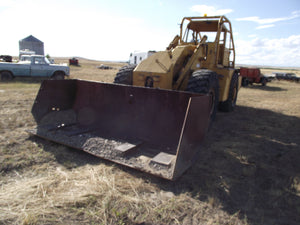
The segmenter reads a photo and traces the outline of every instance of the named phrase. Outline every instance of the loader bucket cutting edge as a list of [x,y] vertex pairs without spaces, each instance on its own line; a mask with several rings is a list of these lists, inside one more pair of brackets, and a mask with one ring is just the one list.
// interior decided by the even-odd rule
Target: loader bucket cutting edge
[[31,134],[71,147],[82,150],[98,157],[152,174],[173,181],[191,166],[200,147],[199,145],[204,137],[209,125],[209,111],[210,100],[209,96],[191,93],[148,88],[103,83],[80,80],[45,80],[42,84],[32,108],[32,113],[37,123],[37,127],[29,131]]

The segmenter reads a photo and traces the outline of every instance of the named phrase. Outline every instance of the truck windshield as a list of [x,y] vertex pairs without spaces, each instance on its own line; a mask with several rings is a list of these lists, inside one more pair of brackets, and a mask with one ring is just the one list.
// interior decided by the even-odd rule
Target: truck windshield
[[49,60],[45,57],[36,57],[34,60],[34,64],[50,64]]

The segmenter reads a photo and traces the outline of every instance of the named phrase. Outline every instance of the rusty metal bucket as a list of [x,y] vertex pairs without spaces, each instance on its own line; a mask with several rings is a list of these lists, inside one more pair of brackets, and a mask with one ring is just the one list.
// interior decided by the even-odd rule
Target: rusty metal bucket
[[47,80],[42,83],[32,109],[32,113],[37,123],[37,127],[29,132],[40,137],[87,152],[96,156],[170,180],[176,179],[192,164],[197,152],[201,150],[199,144],[203,140],[209,124],[209,112],[210,98],[205,95],[174,91],[121,85],[78,80]]

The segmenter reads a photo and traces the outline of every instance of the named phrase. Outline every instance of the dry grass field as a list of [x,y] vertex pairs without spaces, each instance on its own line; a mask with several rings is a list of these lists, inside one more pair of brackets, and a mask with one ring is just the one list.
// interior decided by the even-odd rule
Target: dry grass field
[[[294,225],[299,224],[300,216],[300,84],[286,81],[273,81],[265,86],[255,85],[240,89],[236,110],[231,113],[217,113],[217,117],[200,150],[199,157],[194,165],[177,181],[171,182],[99,159],[83,152],[28,135],[25,130],[35,127],[35,122],[30,111],[41,81],[22,79],[7,83],[0,83],[0,224],[160,224],[183,224],[187,225],[198,224],[271,224]],[[101,70],[96,68],[101,62],[80,59],[80,66],[71,66],[71,78],[76,78],[110,82],[123,63],[103,63],[115,68],[111,70]],[[57,62],[67,62],[67,59],[58,59]]]

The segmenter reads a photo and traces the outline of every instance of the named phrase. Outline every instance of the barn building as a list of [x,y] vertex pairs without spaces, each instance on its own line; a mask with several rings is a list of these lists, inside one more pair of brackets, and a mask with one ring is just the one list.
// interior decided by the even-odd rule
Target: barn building
[[31,35],[19,41],[19,57],[24,54],[28,54],[29,53],[39,55],[44,55],[44,43],[38,39]]

